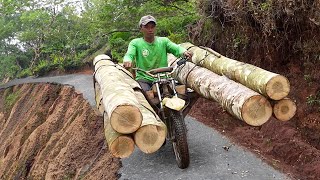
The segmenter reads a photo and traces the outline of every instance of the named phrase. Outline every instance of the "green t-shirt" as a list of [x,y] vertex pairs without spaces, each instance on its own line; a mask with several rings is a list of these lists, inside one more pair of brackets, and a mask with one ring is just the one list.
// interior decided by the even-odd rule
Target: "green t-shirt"
[[[147,71],[153,69],[163,67],[167,67],[168,65],[167,57],[167,53],[171,53],[179,58],[186,50],[186,49],[172,42],[166,37],[157,37],[156,35],[154,43],[150,43],[146,42],[143,38],[137,38],[132,40],[129,44],[127,52],[124,57],[123,62],[129,62],[136,61],[136,67]],[[151,77],[140,71],[137,71],[136,80],[140,80],[141,79],[149,81],[154,81],[154,78]]]

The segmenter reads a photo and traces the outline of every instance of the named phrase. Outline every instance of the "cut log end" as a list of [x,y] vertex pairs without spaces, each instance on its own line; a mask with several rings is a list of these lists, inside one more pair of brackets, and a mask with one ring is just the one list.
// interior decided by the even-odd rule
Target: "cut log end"
[[147,125],[145,126],[143,126],[137,130],[134,136],[134,139],[136,144],[142,152],[147,153],[147,154],[152,153],[158,150],[163,144],[165,140],[166,134],[166,130],[165,126]]
[[129,134],[134,132],[141,126],[142,120],[142,115],[140,111],[137,107],[129,105],[122,105],[120,106],[119,106],[113,111],[111,116],[110,118],[110,122],[113,129],[118,132],[124,134]]
[[287,78],[281,75],[277,75],[270,79],[266,86],[266,90],[267,96],[274,100],[278,100],[282,99],[288,95],[290,90],[290,84]]
[[109,148],[109,149],[113,156],[120,158],[125,158],[130,156],[134,150],[134,146],[135,146],[134,142],[132,138],[128,136],[123,135],[121,136],[120,136],[112,142]]
[[264,97],[260,95],[256,95],[251,97],[243,104],[242,111],[242,117],[244,121],[250,125],[255,126],[260,126],[266,122],[268,121],[272,114],[272,108],[270,102]]
[[295,103],[290,99],[289,98],[285,98],[275,103],[273,108],[273,112],[275,116],[278,120],[285,121],[287,121],[291,119],[296,113],[297,108]]

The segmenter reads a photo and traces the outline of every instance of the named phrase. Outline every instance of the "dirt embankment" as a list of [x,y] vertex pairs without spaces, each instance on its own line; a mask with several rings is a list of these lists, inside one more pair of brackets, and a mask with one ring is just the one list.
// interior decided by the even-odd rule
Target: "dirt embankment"
[[75,178],[96,179],[117,179],[119,175],[116,173],[120,167],[120,162],[118,158],[113,158],[107,149],[104,142],[103,125],[102,117],[96,113],[82,95],[75,91],[73,87],[58,85],[40,83],[42,84],[29,84],[19,85],[0,91],[0,179],[71,179]]
[[230,117],[215,103],[201,98],[194,107],[191,115],[208,125],[217,129],[235,141],[261,156],[273,166],[293,175],[294,179],[320,179],[320,173],[320,64],[320,1],[311,0],[307,1],[296,0],[244,1],[229,0],[225,1],[212,0],[208,1],[200,0],[198,4],[203,17],[198,23],[190,27],[190,36],[195,44],[209,47],[230,58],[249,63],[270,71],[286,76],[290,80],[291,90],[289,97],[295,100],[298,108],[296,116],[290,122],[282,122],[272,119],[261,127],[251,127]]

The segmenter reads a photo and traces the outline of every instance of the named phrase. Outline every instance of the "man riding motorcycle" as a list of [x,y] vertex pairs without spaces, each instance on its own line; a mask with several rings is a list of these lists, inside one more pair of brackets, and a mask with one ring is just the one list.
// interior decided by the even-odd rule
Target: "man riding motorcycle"
[[[151,15],[147,15],[140,18],[139,25],[140,31],[143,35],[143,37],[134,39],[129,43],[128,49],[124,57],[123,62],[124,67],[128,68],[132,67],[132,62],[135,61],[136,67],[145,71],[157,68],[166,67],[168,66],[167,53],[171,53],[177,57],[184,56],[191,60],[192,54],[184,48],[176,44],[171,41],[166,37],[161,37],[155,36],[157,23],[155,18]],[[136,79],[144,91],[148,91],[151,87],[154,80],[153,78],[142,71],[138,71],[136,75]]]

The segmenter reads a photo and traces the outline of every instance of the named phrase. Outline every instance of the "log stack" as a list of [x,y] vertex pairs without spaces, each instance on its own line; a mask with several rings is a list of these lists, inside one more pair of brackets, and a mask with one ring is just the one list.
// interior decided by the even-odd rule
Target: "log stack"
[[182,43],[181,46],[188,49],[195,54],[192,59],[192,62],[199,66],[203,67],[217,74],[226,76],[228,78],[240,83],[249,88],[265,96],[274,100],[278,100],[282,99],[287,96],[290,90],[290,86],[289,82],[287,78],[281,75],[267,71],[258,67],[245,63],[234,60],[221,55],[209,48],[201,48],[194,45],[190,43]]
[[[199,94],[205,98],[214,100],[217,102],[232,115],[250,125],[255,126],[259,126],[263,124],[268,121],[272,114],[272,108],[270,103],[265,97],[250,89],[242,85],[231,80],[224,76],[220,76],[206,69],[196,65],[188,61],[184,66],[180,66],[179,68],[174,71],[173,77],[181,83],[185,84],[189,87],[193,89]],[[169,60],[176,57],[169,56]]]
[[104,117],[105,136],[110,152],[116,157],[124,158],[130,156],[134,149],[134,145],[137,145],[139,149],[145,153],[152,153],[156,151],[161,147],[165,140],[166,134],[166,127],[145,99],[141,91],[139,84],[133,79],[132,74],[121,66],[113,63],[108,55],[97,55],[93,62],[95,67],[94,80],[96,100],[96,104],[99,111]]
[[[270,103],[272,107],[271,113],[278,119],[282,121],[290,120],[296,114],[296,105],[288,96],[290,89],[290,85],[288,79],[281,75],[267,71],[253,65],[241,62],[225,57],[209,48],[196,46],[190,43],[184,43],[180,45],[193,53],[192,61],[193,65],[186,65],[183,71],[181,68],[176,70],[180,75],[177,79],[188,86],[194,89],[205,98],[213,99],[221,104],[229,113],[251,125],[258,126],[263,124],[266,120],[267,116],[262,115],[270,115]],[[242,92],[239,98],[243,100],[249,97],[251,97],[252,91],[260,94],[266,97],[261,99],[259,105],[255,102],[251,104],[253,108],[248,108],[242,104],[232,99],[238,96],[240,91]],[[235,87],[236,82],[252,90],[250,91],[243,91],[241,86],[233,92],[230,90]],[[259,119],[259,115],[264,121],[256,121],[256,123],[252,123],[249,117],[254,117]],[[173,62],[177,59],[171,55],[169,55],[169,61]],[[258,96],[253,96],[256,98],[248,98],[252,100],[255,99],[258,101]],[[214,73],[210,76],[208,70]],[[204,69],[199,70],[200,66]],[[203,75],[206,71],[207,76]],[[218,95],[212,95],[213,92]],[[220,84],[215,82],[221,81]],[[198,73],[190,71],[198,71]],[[245,115],[247,114],[252,114],[249,116]],[[217,86],[213,87],[215,83]],[[257,112],[253,114],[250,112]],[[267,106],[264,108],[261,106]],[[265,112],[265,114],[260,112]]]

